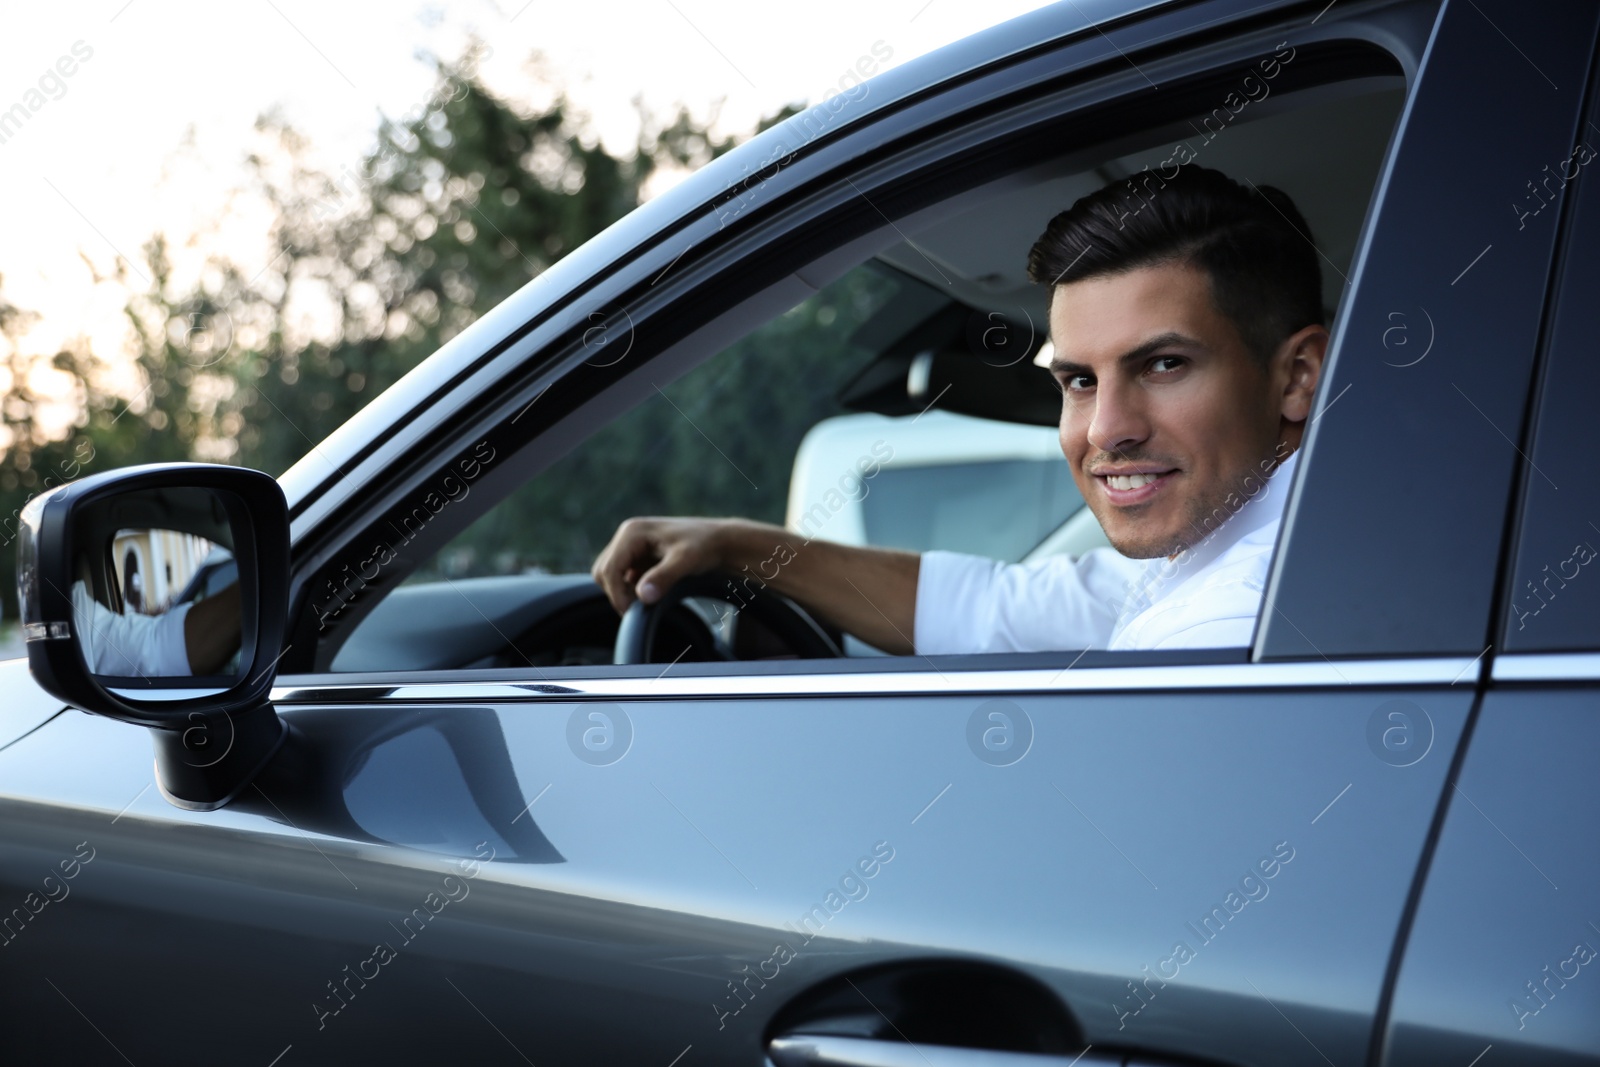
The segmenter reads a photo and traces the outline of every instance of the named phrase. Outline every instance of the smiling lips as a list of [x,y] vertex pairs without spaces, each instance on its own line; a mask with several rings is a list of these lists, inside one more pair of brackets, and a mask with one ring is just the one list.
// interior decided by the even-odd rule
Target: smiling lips
[[1169,469],[1095,475],[1112,504],[1127,506],[1145,502],[1159,492],[1173,471]]

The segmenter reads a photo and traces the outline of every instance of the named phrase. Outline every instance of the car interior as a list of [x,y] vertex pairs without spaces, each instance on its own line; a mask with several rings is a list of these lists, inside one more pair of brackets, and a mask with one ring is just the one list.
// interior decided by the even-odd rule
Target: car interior
[[[870,413],[891,425],[909,425],[933,408],[976,428],[1053,427],[1059,415],[1060,393],[1044,368],[1048,293],[1025,277],[1027,252],[1050,218],[1098,187],[1162,165],[1181,141],[1196,161],[1240,180],[1284,189],[1308,219],[1322,263],[1326,322],[1334,323],[1383,159],[1406,95],[1401,74],[1360,77],[1272,95],[1241,108],[1194,115],[1071,153],[962,194],[922,226],[647,399],[492,507],[370,610],[344,635],[330,666],[335,673],[623,663],[618,619],[588,575],[588,566],[621,520],[639,514],[738,515],[779,523],[793,517],[789,481],[805,434],[831,420]],[[638,662],[795,659],[831,654],[776,617],[802,609],[742,611],[725,592],[698,590],[664,612]],[[986,506],[976,494],[1001,468],[924,463],[911,456],[894,469],[923,475],[916,489],[950,511]],[[1029,537],[1031,557],[1093,545],[1099,529],[1080,500],[1050,512],[1049,529]],[[843,657],[871,657],[879,652],[806,617]],[[1059,451],[1029,486],[1071,485]],[[947,547],[926,535],[917,544],[866,540],[906,548]],[[869,477],[852,486],[871,493]]]

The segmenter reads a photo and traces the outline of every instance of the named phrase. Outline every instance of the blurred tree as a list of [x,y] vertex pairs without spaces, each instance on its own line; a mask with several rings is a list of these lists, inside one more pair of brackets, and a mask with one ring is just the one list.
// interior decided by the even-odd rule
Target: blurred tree
[[644,183],[660,165],[697,166],[731,147],[733,140],[715,140],[681,113],[663,128],[642,112],[638,148],[629,158],[615,158],[593,141],[560,95],[547,110],[523,114],[485,89],[475,76],[476,53],[469,53],[459,64],[438,66],[436,88],[418,116],[384,125],[359,174],[326,175],[305,165],[305,141],[273,115],[257,122],[274,151],[250,158],[275,217],[270,265],[251,280],[223,266],[213,287],[161,298],[169,315],[200,314],[212,347],[232,342],[227,358],[238,391],[224,401],[218,428],[238,445],[227,458],[279,474],[422,359],[562,256],[639,204]]
[[[20,338],[35,317],[0,297],[0,383],[5,432],[0,463],[0,611],[7,620],[17,618],[14,547],[21,510],[29,498],[90,472],[138,463],[191,459],[196,440],[215,436],[216,397],[230,388],[226,374],[193,365],[193,348],[179,332],[154,331],[135,300],[125,309],[139,341],[133,360],[98,357],[83,338],[74,338],[51,357],[25,354]],[[145,249],[154,287],[166,287],[171,272],[163,241],[156,238]],[[65,400],[77,409],[65,435],[41,416]],[[130,396],[125,383],[130,377],[140,383]],[[109,280],[96,272],[95,283]]]
[[[272,210],[268,267],[252,273],[223,258],[210,261],[196,283],[177,284],[164,237],[146,243],[150,285],[138,290],[120,262],[113,273],[94,277],[135,291],[125,307],[135,348],[131,366],[126,358],[96,354],[80,339],[50,358],[22,356],[17,343],[30,314],[0,299],[0,407],[7,433],[0,443],[0,531],[0,601],[6,618],[15,618],[15,517],[31,495],[83,473],[135,463],[187,458],[238,463],[280,474],[375,396],[475,319],[568,252],[640,203],[645,182],[662,166],[697,167],[732,147],[736,138],[715,138],[682,110],[666,124],[640,109],[641,130],[636,151],[622,159],[606,152],[559,93],[547,108],[525,112],[487,91],[476,74],[477,47],[454,64],[436,63],[436,87],[422,106],[398,121],[385,121],[360,170],[328,175],[307,163],[308,142],[276,114],[263,115],[256,124],[267,146],[249,158],[256,188]],[[62,374],[79,415],[66,439],[40,425],[38,411],[62,392]],[[53,391],[38,382],[55,370]]]

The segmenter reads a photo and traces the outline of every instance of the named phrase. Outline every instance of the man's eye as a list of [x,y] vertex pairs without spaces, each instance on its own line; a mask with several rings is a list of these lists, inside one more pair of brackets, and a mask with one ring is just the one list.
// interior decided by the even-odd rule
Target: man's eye
[[1172,356],[1156,357],[1151,366],[1152,370],[1162,373],[1169,373],[1180,369],[1186,361],[1182,357]]
[[1094,381],[1092,376],[1083,374],[1065,376],[1061,381],[1065,392],[1079,392],[1093,387]]

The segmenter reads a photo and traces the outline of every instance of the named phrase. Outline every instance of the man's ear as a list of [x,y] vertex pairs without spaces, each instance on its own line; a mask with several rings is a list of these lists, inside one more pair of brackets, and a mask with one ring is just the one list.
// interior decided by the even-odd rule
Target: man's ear
[[1294,423],[1303,423],[1309,416],[1322,369],[1329,339],[1329,331],[1319,324],[1302,328],[1283,342],[1274,357],[1274,368],[1277,380],[1282,381],[1280,412],[1283,420]]

